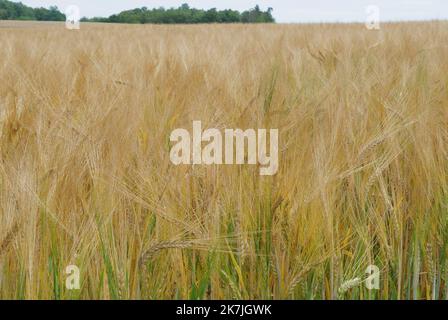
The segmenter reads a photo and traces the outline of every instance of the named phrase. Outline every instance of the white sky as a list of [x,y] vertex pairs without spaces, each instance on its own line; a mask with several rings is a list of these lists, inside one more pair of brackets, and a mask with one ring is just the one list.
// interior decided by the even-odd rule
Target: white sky
[[215,7],[219,9],[234,9],[242,11],[254,7],[257,3],[264,10],[270,7],[274,8],[274,16],[278,22],[350,22],[355,21],[364,22],[366,18],[366,6],[375,5],[380,8],[380,17],[381,21],[444,19],[448,19],[448,0],[224,0],[166,0],[162,1],[142,0],[20,0],[25,4],[34,7],[57,5],[62,12],[69,5],[76,5],[80,8],[81,16],[91,17],[96,16],[107,16],[125,10],[145,6],[149,8],[160,7],[177,7],[183,3],[187,3],[192,7],[206,9]]

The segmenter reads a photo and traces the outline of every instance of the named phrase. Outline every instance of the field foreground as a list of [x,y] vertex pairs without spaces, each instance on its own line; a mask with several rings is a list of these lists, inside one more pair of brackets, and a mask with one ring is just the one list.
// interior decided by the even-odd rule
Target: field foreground
[[[234,25],[170,26],[82,25],[79,31],[66,31],[62,25],[43,25],[38,28],[0,26],[0,298],[7,299],[322,299],[448,299],[448,22],[384,24],[381,31],[369,31],[362,25]],[[169,159],[171,131],[177,128],[191,129],[192,120],[201,120],[205,128],[279,128],[279,170],[276,176],[260,177],[257,166],[174,166]],[[66,267],[73,264],[80,269],[80,290],[66,288]],[[370,264],[380,268],[379,289],[368,290],[365,270]]]

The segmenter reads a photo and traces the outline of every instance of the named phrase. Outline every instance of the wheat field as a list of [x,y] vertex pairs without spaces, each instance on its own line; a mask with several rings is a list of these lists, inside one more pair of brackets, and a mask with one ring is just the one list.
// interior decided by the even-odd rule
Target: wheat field
[[[434,22],[383,24],[380,31],[368,31],[363,24],[153,26],[82,24],[79,31],[65,30],[63,24],[0,24],[0,299],[448,299],[448,22]],[[259,176],[257,165],[175,166],[169,161],[170,133],[176,128],[190,128],[193,120],[201,120],[206,128],[279,128],[279,170],[275,176]],[[74,291],[66,287],[66,266],[75,265],[80,269],[80,288]],[[379,289],[368,290],[365,270],[370,264],[380,268]]]

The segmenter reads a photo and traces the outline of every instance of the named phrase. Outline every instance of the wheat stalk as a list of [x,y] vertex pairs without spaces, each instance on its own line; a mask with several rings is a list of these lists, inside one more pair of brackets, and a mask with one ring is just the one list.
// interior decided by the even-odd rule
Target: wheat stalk
[[341,294],[341,295],[345,293],[349,290],[360,285],[362,282],[363,281],[359,278],[357,277],[353,279],[351,279],[342,283],[338,290],[339,294]]
[[150,260],[159,252],[163,250],[172,249],[185,249],[190,248],[194,245],[194,241],[178,240],[172,240],[170,241],[164,241],[158,242],[152,245],[141,255],[140,262],[141,265],[144,265]]
[[12,226],[0,243],[0,258],[4,256],[7,253],[10,246],[13,241],[18,233],[19,229],[19,222],[16,221]]

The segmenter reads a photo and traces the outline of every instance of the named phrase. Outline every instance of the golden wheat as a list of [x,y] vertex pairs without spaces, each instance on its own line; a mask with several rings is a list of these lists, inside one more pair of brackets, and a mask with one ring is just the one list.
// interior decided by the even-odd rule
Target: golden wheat
[[[0,24],[0,220],[2,260],[0,298],[23,299],[210,299],[238,298],[251,299],[447,299],[448,209],[448,23],[442,22],[383,24],[381,31],[369,31],[362,25],[227,25],[155,26],[83,24],[80,31],[66,31],[61,24]],[[279,128],[279,172],[273,177],[259,177],[257,166],[173,166],[169,160],[170,134],[176,127],[189,129],[195,119],[210,128]],[[364,279],[367,266],[376,264],[381,270],[379,290],[368,290],[363,284],[343,282],[347,279]],[[70,264],[80,268],[81,290],[67,290],[65,269]]]

